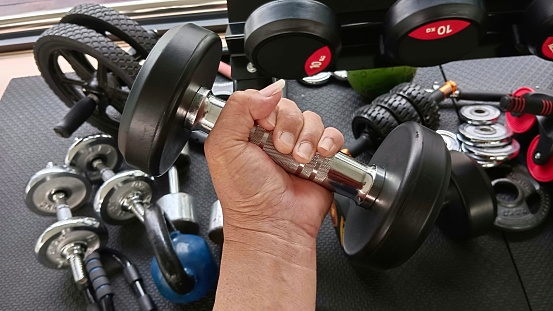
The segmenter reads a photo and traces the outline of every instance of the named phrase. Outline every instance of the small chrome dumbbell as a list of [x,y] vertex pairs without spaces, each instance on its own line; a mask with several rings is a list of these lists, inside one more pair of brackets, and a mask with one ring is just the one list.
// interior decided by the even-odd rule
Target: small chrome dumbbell
[[190,195],[180,191],[178,171],[175,165],[167,172],[167,176],[169,185],[169,193],[161,197],[157,202],[169,219],[174,225],[176,229],[182,233],[191,234],[198,234],[199,230],[199,225],[195,218],[194,207],[194,198]]
[[[117,140],[111,136],[104,134],[96,134],[77,139],[68,150],[65,160],[66,165],[74,166],[81,169],[92,182],[105,181],[95,194],[94,209],[106,223],[114,225],[121,224],[138,216],[143,222],[144,211],[142,204],[149,204],[152,194],[153,177],[136,170],[122,172],[116,175],[113,170],[120,166],[122,157],[117,148]],[[141,204],[131,204],[132,200]],[[124,201],[123,205],[119,204]]]
[[42,215],[57,215],[58,221],[46,229],[39,238],[35,247],[35,254],[39,262],[47,267],[58,269],[71,268],[74,281],[79,289],[84,288],[88,281],[83,262],[84,257],[104,245],[107,239],[107,230],[97,219],[89,217],[72,217],[72,211],[84,205],[90,193],[91,187],[89,181],[82,172],[77,169],[65,166],[59,166],[49,163],[47,167],[33,175],[26,186],[26,204],[33,211]]
[[224,240],[223,231],[223,214],[221,204],[219,199],[212,204],[211,208],[211,212],[208,233],[209,238],[212,242],[218,245],[222,245]]

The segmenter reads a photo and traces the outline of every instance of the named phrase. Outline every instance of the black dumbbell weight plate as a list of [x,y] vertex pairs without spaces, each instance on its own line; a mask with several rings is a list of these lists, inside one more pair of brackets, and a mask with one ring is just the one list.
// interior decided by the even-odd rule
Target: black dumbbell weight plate
[[546,60],[553,61],[553,7],[550,0],[534,0],[527,8],[523,18],[522,29],[522,38],[532,53]]
[[333,11],[325,5],[319,2],[311,0],[291,0],[287,1],[270,1],[253,12],[246,21],[244,30],[245,52],[248,57],[258,68],[274,77],[289,79],[298,79],[316,74],[328,68],[336,59],[340,51],[341,43],[339,36],[339,29]]
[[436,224],[445,235],[454,239],[465,239],[478,236],[490,230],[495,219],[497,206],[495,195],[490,180],[481,166],[465,154],[457,151],[450,151],[451,157],[451,179],[447,197],[442,210]]
[[526,231],[537,227],[545,221],[551,207],[551,200],[549,192],[535,180],[530,175],[526,167],[520,165],[516,165],[511,169],[502,168],[501,172],[492,182],[498,204],[497,216],[494,223],[494,227],[507,231]]
[[373,206],[368,210],[357,207],[349,208],[344,229],[344,249],[354,262],[371,269],[380,270],[396,267],[410,258],[429,234],[438,215],[445,197],[450,176],[450,155],[440,135],[414,122],[408,122],[402,124],[389,134],[374,154],[370,162],[385,170],[385,181]]
[[135,82],[124,111],[119,132],[119,148],[128,163],[157,177],[168,170],[179,156],[190,135],[193,121],[184,123],[196,113],[187,111],[200,87],[211,88],[214,82],[222,52],[221,40],[216,34],[193,24],[186,24],[171,29],[163,35],[151,52]]
[[68,23],[80,25],[95,30],[104,35],[108,32],[114,35],[131,46],[137,53],[137,58],[141,59],[145,59],[157,41],[154,34],[150,34],[140,25],[129,17],[114,10],[97,4],[81,4],[70,10],[60,21],[62,23]]
[[478,46],[481,38],[484,33],[485,22],[487,14],[479,0],[429,0],[423,1],[399,0],[389,9],[385,19],[383,36],[385,53],[391,59],[399,64],[421,67],[438,65],[458,59]]
[[[67,106],[71,107],[88,94],[95,94],[99,99],[98,104],[92,115],[88,120],[90,124],[109,134],[116,135],[126,99],[134,80],[140,69],[139,63],[131,56],[107,38],[93,30],[78,25],[68,24],[58,24],[44,32],[34,45],[34,54],[37,65],[45,81],[54,92]],[[65,71],[60,64],[62,59],[67,62],[75,73]]]

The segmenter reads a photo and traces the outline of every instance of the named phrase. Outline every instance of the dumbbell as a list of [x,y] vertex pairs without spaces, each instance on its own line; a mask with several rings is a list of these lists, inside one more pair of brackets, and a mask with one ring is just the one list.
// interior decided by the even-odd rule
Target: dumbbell
[[198,234],[199,230],[199,225],[195,217],[194,208],[194,200],[192,196],[180,191],[179,179],[177,167],[173,165],[166,174],[168,179],[169,189],[169,194],[167,194],[158,199],[157,204],[163,211],[174,225],[177,230],[182,233],[193,234]]
[[439,121],[439,108],[438,103],[451,94],[456,91],[456,84],[452,81],[448,81],[444,85],[434,92],[429,94],[423,91],[419,85],[412,83],[402,83],[393,88],[389,92],[378,97],[370,104],[362,107],[356,110],[352,121],[352,128],[355,140],[346,147],[342,151],[351,156],[355,157],[367,150],[374,151],[391,131],[400,124],[406,122],[411,121],[419,123],[431,129],[437,129]]
[[208,231],[208,235],[211,241],[220,246],[222,245],[224,240],[223,229],[223,216],[222,207],[219,199],[212,204],[211,208],[209,226]]
[[[360,163],[341,153],[329,158],[323,158],[318,155],[308,164],[299,164],[291,156],[278,153],[273,147],[271,133],[255,126],[250,133],[250,142],[259,146],[277,163],[290,173],[313,181],[331,190],[352,198],[361,207],[352,209],[353,220],[345,228],[345,249],[352,258],[362,258],[365,265],[378,269],[384,269],[396,266],[411,256],[421,243],[421,237],[426,236],[439,211],[436,207],[442,202],[445,196],[450,173],[450,158],[443,139],[436,133],[413,122],[407,122],[397,127],[382,143],[372,158],[369,165]],[[132,90],[121,120],[119,136],[119,147],[128,163],[153,175],[161,175],[169,169],[186,143],[192,130],[197,129],[210,132],[225,102],[213,96],[208,90],[215,78],[221,51],[221,39],[215,34],[194,24],[186,24],[170,30],[160,39],[145,62]],[[358,231],[369,226],[374,229],[371,235],[359,236]]]
[[75,168],[64,166],[59,166],[49,163],[47,167],[41,170],[32,176],[25,188],[26,196],[25,203],[33,212],[43,215],[56,215],[58,221],[46,229],[40,236],[35,246],[34,251],[39,262],[48,268],[61,269],[70,268],[76,285],[81,290],[87,286],[88,276],[85,271],[83,261],[84,257],[88,255],[106,243],[107,237],[107,230],[97,219],[89,217],[73,217],[71,212],[86,204],[91,190],[91,186],[84,173]]
[[[490,180],[481,166],[472,159],[463,153],[455,151],[450,151],[451,161],[451,176],[449,181],[447,194],[444,201],[439,202],[441,209],[435,223],[446,236],[456,240],[463,240],[476,237],[485,233],[492,228],[497,215],[497,205],[495,193]],[[335,194],[335,202],[330,213],[332,218],[335,229],[341,244],[344,246],[344,229],[355,215],[348,215],[354,206],[351,200]],[[359,232],[360,235],[370,235],[372,228],[366,227],[364,231]]]
[[337,23],[335,14],[330,8],[321,2],[310,0],[292,0],[288,1],[269,1],[252,12],[246,21],[244,27],[244,50],[246,55],[256,68],[270,76],[286,79],[300,79],[307,76],[311,76],[330,68],[339,55],[341,49],[340,28]]
[[520,26],[521,38],[524,44],[527,46],[531,53],[541,58],[549,61],[553,60],[553,6],[551,6],[551,2],[547,0],[534,0],[526,9]]
[[435,66],[459,59],[463,56],[477,48],[485,33],[487,14],[481,0],[432,0],[422,1],[398,0],[390,7],[385,17],[383,28],[383,53],[395,64],[407,65],[417,67]]

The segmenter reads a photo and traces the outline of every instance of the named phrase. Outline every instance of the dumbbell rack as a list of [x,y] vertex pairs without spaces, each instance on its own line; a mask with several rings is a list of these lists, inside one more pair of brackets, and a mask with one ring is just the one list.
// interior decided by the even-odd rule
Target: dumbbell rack
[[[365,1],[347,0],[341,1],[321,0],[320,2],[331,8],[336,15],[339,24],[342,49],[339,57],[331,70],[354,70],[402,65],[391,61],[382,54],[382,36],[385,16],[388,8],[394,4],[395,0],[373,1]],[[516,27],[531,0],[512,1],[490,0],[482,0],[483,5],[487,12],[487,31],[478,47],[464,56],[459,60],[527,55],[531,53],[520,41],[520,32]],[[233,77],[237,81],[235,85],[238,89],[261,87],[269,82],[271,78],[259,71],[254,72],[248,67],[249,59],[245,56],[244,45],[244,27],[249,15],[260,6],[271,1],[265,0],[227,0],[229,23],[226,33],[226,38],[231,58]]]

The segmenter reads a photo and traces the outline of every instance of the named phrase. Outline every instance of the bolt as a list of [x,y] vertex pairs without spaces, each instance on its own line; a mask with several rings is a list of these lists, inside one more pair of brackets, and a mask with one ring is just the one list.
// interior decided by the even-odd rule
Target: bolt
[[73,244],[63,250],[63,254],[65,258],[69,261],[74,281],[78,288],[81,289],[87,284],[88,280],[87,275],[85,271],[84,264],[84,250],[82,245],[78,244]]
[[[74,281],[79,289],[82,289],[87,283],[88,279],[84,269],[83,256],[84,258],[84,250],[83,245],[72,243],[65,247],[62,251],[63,257],[67,259],[70,265]],[[56,205],[58,221],[66,220],[72,218],[72,214],[70,209],[66,202],[66,194],[60,191],[53,194],[52,197]],[[69,231],[71,229],[65,229]]]
[[257,70],[254,65],[250,62],[248,63],[246,68],[249,73],[256,73],[257,71]]
[[136,193],[132,194],[123,200],[122,204],[122,208],[127,211],[134,213],[137,218],[143,223],[144,223],[144,219],[145,211],[144,205],[142,201]]
[[541,153],[538,152],[534,154],[534,159],[536,160],[540,160],[541,158]]

